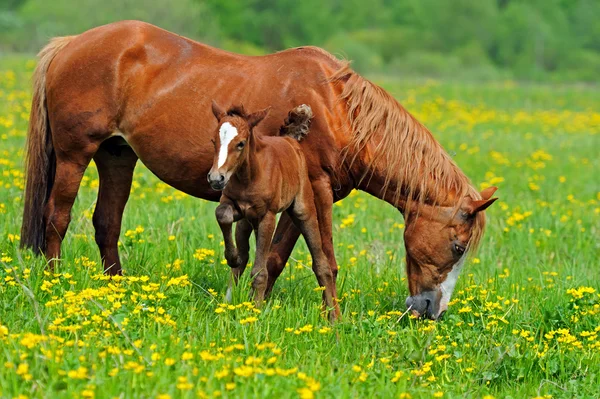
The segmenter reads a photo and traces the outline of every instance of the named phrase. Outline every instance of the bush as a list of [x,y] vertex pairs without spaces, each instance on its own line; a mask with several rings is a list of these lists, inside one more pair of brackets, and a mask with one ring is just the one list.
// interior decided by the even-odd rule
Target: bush
[[249,55],[253,56],[257,56],[266,54],[266,50],[251,43],[234,40],[230,39],[225,40],[221,41],[215,46],[234,53]]
[[452,75],[458,72],[461,67],[460,59],[454,55],[448,55],[437,52],[419,51],[414,51],[402,57],[395,58],[390,64],[388,70],[393,73],[411,76],[417,75],[422,76],[439,77]]
[[202,3],[194,0],[147,0],[143,2],[136,0],[122,0],[115,2],[100,2],[96,0],[78,0],[75,6],[72,0],[28,0],[18,12],[19,18],[10,31],[10,41],[3,41],[5,50],[32,52],[36,52],[48,42],[52,37],[57,36],[78,34],[94,27],[112,22],[128,19],[136,19],[155,24],[163,28],[192,38],[205,37],[215,37],[216,29],[211,18],[207,17],[206,11]]
[[600,81],[600,54],[591,51],[579,50],[565,55],[565,57],[559,66],[558,73],[561,77],[567,80],[579,81],[598,82]]
[[324,48],[340,58],[348,59],[352,61],[352,68],[361,73],[372,72],[376,72],[381,70],[384,63],[381,55],[367,45],[359,41],[347,34],[338,34],[324,44]]

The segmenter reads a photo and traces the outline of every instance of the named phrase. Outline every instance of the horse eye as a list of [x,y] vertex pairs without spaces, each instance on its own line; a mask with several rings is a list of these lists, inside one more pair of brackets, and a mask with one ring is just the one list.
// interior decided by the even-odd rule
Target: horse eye
[[244,148],[245,144],[245,143],[243,140],[241,143],[240,141],[237,145],[237,148],[240,150]]
[[465,247],[460,246],[456,244],[454,246],[455,251],[460,255],[464,254],[465,251]]

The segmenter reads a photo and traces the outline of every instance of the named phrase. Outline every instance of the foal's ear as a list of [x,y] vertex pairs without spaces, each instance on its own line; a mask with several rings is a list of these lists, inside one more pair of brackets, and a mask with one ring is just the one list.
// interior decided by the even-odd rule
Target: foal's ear
[[225,115],[225,111],[217,104],[215,100],[212,100],[212,111],[217,120],[220,121]]
[[271,106],[268,107],[260,111],[258,111],[252,114],[247,117],[247,121],[251,129],[258,125],[268,114],[271,108]]

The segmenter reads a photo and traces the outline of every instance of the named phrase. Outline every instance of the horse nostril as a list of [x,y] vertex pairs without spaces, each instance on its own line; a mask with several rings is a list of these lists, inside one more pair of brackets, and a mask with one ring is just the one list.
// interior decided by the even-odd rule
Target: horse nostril
[[219,182],[223,182],[225,180],[225,176],[224,175],[220,175],[219,178]]

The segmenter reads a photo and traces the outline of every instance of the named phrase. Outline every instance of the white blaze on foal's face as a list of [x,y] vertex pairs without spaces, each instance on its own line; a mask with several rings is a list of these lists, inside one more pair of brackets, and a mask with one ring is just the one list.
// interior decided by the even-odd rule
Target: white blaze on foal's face
[[236,128],[228,122],[224,122],[220,127],[219,132],[220,145],[218,159],[217,167],[220,168],[224,165],[227,159],[228,155],[228,149],[229,143],[239,134]]

